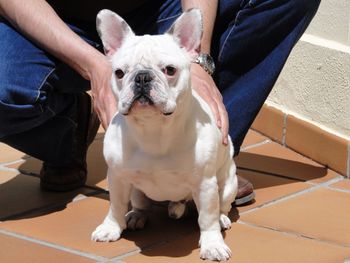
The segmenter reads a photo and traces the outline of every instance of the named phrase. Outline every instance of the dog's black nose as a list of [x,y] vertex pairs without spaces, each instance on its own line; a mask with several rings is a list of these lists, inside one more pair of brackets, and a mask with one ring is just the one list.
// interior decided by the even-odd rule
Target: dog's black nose
[[140,88],[147,86],[152,80],[153,79],[151,75],[150,71],[146,70],[144,70],[137,72],[137,73],[134,80],[137,87],[142,87]]

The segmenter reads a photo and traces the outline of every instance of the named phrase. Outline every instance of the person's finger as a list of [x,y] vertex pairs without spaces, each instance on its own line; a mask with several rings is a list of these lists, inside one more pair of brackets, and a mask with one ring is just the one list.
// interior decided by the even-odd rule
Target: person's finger
[[204,92],[202,92],[202,98],[206,101],[214,115],[214,117],[216,121],[218,127],[221,128],[221,121],[220,112],[218,106],[218,104],[215,97],[208,87],[206,86],[208,85],[203,85]]
[[219,90],[216,88],[215,88],[218,98],[219,96],[220,101],[223,101],[223,97]]
[[218,108],[220,113],[220,117],[222,121],[221,120],[222,125],[221,126],[221,130],[223,137],[223,142],[226,146],[228,143],[228,131],[229,127],[228,116],[226,109],[224,107],[220,107],[220,105]]
[[107,118],[105,114],[101,114],[100,117],[100,121],[104,130],[107,130],[108,125]]
[[104,129],[106,129],[106,118],[103,110],[101,110],[100,104],[98,99],[95,94],[92,94],[92,100],[93,108],[99,119]]
[[215,119],[218,127],[221,129],[222,125],[221,117],[219,108],[215,100],[213,99],[211,99],[211,103],[210,101],[209,105],[214,114]]
[[216,87],[216,86],[213,87],[214,95],[213,93],[213,98],[215,98],[215,102],[216,102],[219,113],[219,117],[218,120],[220,121],[220,125],[218,125],[221,129],[225,121],[225,115],[223,113],[224,109],[225,110],[222,102],[222,98],[221,94]]
[[106,98],[105,104],[106,108],[105,107],[106,117],[106,125],[108,126],[111,121],[117,110],[117,102],[115,98],[111,92]]
[[226,145],[228,142],[228,127],[229,129],[228,115],[225,107],[223,103],[223,99],[222,95],[216,87],[215,85],[213,88],[215,95],[213,95],[217,104],[220,117],[221,126],[220,127],[223,137],[223,143]]

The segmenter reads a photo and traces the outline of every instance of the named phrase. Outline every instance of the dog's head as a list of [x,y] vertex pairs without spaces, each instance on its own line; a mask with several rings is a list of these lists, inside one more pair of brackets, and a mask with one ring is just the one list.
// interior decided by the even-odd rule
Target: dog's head
[[98,13],[97,18],[97,30],[104,46],[105,53],[110,59],[114,73],[112,79],[112,88],[118,99],[118,108],[119,112],[125,115],[130,113],[139,114],[146,111],[168,115],[172,114],[181,102],[184,95],[190,88],[190,64],[194,57],[198,55],[202,33],[202,20],[200,11],[196,9],[192,9],[182,14],[164,35],[152,35],[136,36],[128,25],[120,16],[109,10],[103,10]]

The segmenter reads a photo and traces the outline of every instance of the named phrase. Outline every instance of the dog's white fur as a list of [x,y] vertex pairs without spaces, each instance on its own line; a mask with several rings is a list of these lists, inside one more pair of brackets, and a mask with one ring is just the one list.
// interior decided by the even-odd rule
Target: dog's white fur
[[[198,52],[202,31],[201,16],[200,11],[193,9],[182,14],[166,34],[154,36],[136,36],[124,20],[116,14],[108,10],[101,10],[97,18],[97,27],[104,45],[106,55],[110,58],[114,70],[120,69],[125,73],[121,79],[113,75],[112,82],[113,91],[118,99],[118,112],[114,117],[105,135],[104,148],[104,155],[108,165],[108,180],[111,204],[109,212],[104,221],[92,234],[92,239],[96,241],[114,241],[120,238],[122,232],[127,226],[132,229],[143,228],[146,219],[143,211],[151,205],[148,198],[158,201],[170,200],[169,215],[176,218],[180,217],[186,208],[183,200],[194,200],[199,214],[201,258],[213,260],[227,260],[231,255],[231,251],[225,244],[220,230],[230,228],[231,222],[227,216],[237,192],[236,168],[232,159],[233,147],[230,139],[228,146],[222,145],[222,135],[216,124],[215,119],[209,107],[190,86],[190,62]],[[151,105],[133,101],[135,81],[135,76],[142,70],[148,70],[152,77],[150,96],[155,105]],[[166,75],[165,68],[169,65],[176,68],[174,76]],[[128,212],[128,204],[131,199],[132,210]]]

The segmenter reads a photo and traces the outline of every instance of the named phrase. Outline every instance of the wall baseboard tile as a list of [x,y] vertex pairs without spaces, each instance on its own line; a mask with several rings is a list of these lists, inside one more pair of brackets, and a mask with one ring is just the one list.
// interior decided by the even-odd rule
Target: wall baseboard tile
[[253,123],[252,128],[260,132],[269,137],[273,140],[283,145],[284,139],[285,116],[286,114],[276,108],[268,106],[265,104],[260,111],[257,117]]
[[338,136],[315,125],[290,114],[285,113],[279,109],[269,106],[265,104],[258,115],[252,126],[253,129],[269,137],[273,140],[306,156],[312,159],[349,178],[350,178],[350,141]]

